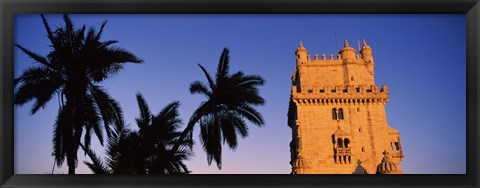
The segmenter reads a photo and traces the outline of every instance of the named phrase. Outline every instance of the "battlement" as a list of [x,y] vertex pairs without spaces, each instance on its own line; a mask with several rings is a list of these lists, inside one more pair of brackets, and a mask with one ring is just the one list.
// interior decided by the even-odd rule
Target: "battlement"
[[384,84],[381,89],[378,89],[378,86],[374,85],[367,86],[363,85],[356,86],[350,85],[348,86],[334,86],[312,87],[302,87],[300,92],[296,86],[292,86],[292,98],[294,102],[300,105],[307,105],[312,104],[316,105],[345,104],[364,105],[373,104],[385,104],[389,101],[388,86]]
[[[343,60],[342,56],[340,53],[335,56],[333,55],[335,54],[331,54],[327,56],[326,54],[322,54],[322,56],[320,56],[317,54],[316,53],[313,59],[312,59],[310,54],[307,55],[307,60],[311,62],[315,62],[317,61],[322,62],[326,62],[334,60]],[[357,54],[356,53],[355,60],[363,60],[361,54]]]
[[317,54],[312,58],[307,49],[303,45],[301,41],[300,44],[295,53],[297,57],[297,65],[300,65],[312,63],[322,63],[341,62],[356,63],[373,64],[373,57],[371,52],[371,48],[367,45],[365,41],[363,41],[363,47],[361,47],[359,42],[358,53],[356,49],[349,46],[347,41],[345,39],[344,48],[339,51],[335,57],[333,53],[329,55],[323,54],[320,56]]
[[292,94],[298,93],[307,94],[305,93],[311,94],[315,94],[322,93],[327,94],[331,93],[335,94],[340,93],[351,93],[349,94],[358,93],[384,93],[388,94],[388,85],[384,84],[380,90],[377,85],[360,85],[356,86],[352,85],[344,86],[321,86],[301,87],[298,91],[296,86],[292,86]]
[[299,62],[299,66],[305,66],[303,65],[309,66],[313,65],[314,66],[324,66],[339,65],[343,65],[344,63],[355,64],[359,64],[366,65],[370,63],[373,64],[372,62],[367,61],[362,58],[360,54],[357,54],[356,58],[354,59],[350,59],[346,60],[342,59],[341,55],[339,53],[336,57],[331,54],[330,55],[328,59],[327,58],[325,54],[323,54],[320,60],[317,54],[314,59],[311,59],[310,55],[308,55],[307,60],[306,62]]

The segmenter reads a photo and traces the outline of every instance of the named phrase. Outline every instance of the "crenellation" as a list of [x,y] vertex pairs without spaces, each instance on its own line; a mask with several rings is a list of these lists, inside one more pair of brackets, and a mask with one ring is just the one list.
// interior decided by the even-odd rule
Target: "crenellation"
[[297,86],[292,86],[292,95],[293,93],[312,94],[337,94],[341,95],[342,93],[353,94],[364,94],[369,93],[373,94],[382,93],[388,94],[388,87],[385,83],[380,90],[379,90],[377,85],[360,85],[356,86],[352,85],[344,86],[326,86],[328,85],[322,86],[305,86],[301,87],[301,90],[297,91]]

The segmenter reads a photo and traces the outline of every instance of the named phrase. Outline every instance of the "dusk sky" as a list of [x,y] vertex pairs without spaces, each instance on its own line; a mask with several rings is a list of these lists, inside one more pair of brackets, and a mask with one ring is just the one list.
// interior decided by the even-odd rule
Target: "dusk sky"
[[[287,116],[291,79],[295,66],[295,50],[301,40],[310,54],[336,54],[335,31],[338,36],[339,49],[343,47],[343,40],[348,40],[351,47],[358,49],[356,41],[364,39],[372,49],[375,62],[375,84],[380,85],[389,84],[390,99],[386,106],[388,125],[399,131],[405,159],[399,164],[405,174],[466,174],[466,31],[465,16],[453,14],[445,15],[314,15],[164,15],[70,15],[77,28],[85,25],[99,28],[104,20],[108,20],[102,40],[119,40],[115,46],[125,48],[145,61],[141,64],[127,64],[122,71],[102,84],[111,96],[119,102],[124,112],[125,120],[131,129],[136,129],[135,119],[139,114],[135,93],[141,92],[149,104],[152,112],[156,114],[166,105],[175,100],[181,101],[180,112],[184,126],[193,112],[205,98],[200,95],[191,95],[188,89],[190,83],[196,80],[207,82],[197,63],[204,65],[209,72],[214,74],[223,47],[230,48],[231,72],[242,71],[247,74],[261,75],[266,81],[265,86],[260,87],[260,94],[266,99],[266,104],[258,108],[265,120],[265,126],[260,128],[248,122],[250,135],[244,139],[239,138],[238,148],[233,152],[225,145],[223,149],[222,169],[218,170],[215,164],[209,165],[199,139],[199,130],[197,126],[194,131],[194,157],[185,163],[193,174],[205,173],[238,174],[286,174],[291,173],[289,143],[291,139],[291,130],[287,125]],[[58,102],[55,97],[45,108],[40,110],[34,115],[29,115],[33,102],[15,108],[15,174],[38,174],[51,173],[54,159],[52,155],[52,130],[58,107]],[[45,56],[51,49],[40,15],[16,15],[14,42]],[[39,65],[15,47],[15,77],[19,76],[27,67]],[[45,15],[53,29],[65,26],[61,15]],[[92,173],[83,163],[86,158],[79,148],[77,173]],[[97,154],[103,154],[104,149],[98,144],[97,138],[93,136],[92,143]],[[55,173],[68,173],[67,163],[60,168],[55,168]]]

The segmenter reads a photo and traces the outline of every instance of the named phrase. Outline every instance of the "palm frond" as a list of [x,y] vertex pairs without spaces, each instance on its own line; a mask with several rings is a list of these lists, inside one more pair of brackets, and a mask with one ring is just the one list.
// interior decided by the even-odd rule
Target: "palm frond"
[[68,14],[64,14],[63,17],[63,19],[65,23],[65,30],[67,34],[71,35],[71,34],[74,30],[74,28],[72,20],[71,20],[69,15]]
[[141,59],[140,59],[130,52],[122,48],[115,47],[117,48],[104,48],[104,49],[100,55],[103,55],[104,58],[110,60],[110,62],[119,63],[124,63],[128,62],[135,63],[140,63],[144,61]]
[[246,138],[248,135],[248,127],[244,120],[240,118],[238,118],[235,120],[236,122],[234,125],[234,127],[237,133],[239,133],[239,134],[242,138]]
[[229,72],[229,50],[228,48],[224,48],[220,58],[219,63],[217,68],[216,77],[217,83],[218,85],[218,81],[222,79],[220,78],[224,78],[228,76]]
[[211,90],[215,89],[215,83],[212,78],[211,76],[205,68],[200,64],[197,65],[200,67],[204,74],[207,79],[207,80],[209,84],[210,89],[213,89]]
[[100,122],[101,122],[101,118],[100,116],[98,107],[93,97],[89,96],[88,95],[85,99],[85,111],[84,111],[86,119],[85,124],[86,122],[85,126],[87,130],[85,133],[84,143],[86,147],[90,147],[90,140],[91,136],[90,135],[92,130],[93,130],[99,141],[102,146],[103,146],[104,141],[102,128],[103,128]]
[[151,120],[151,112],[149,108],[147,103],[141,94],[141,93],[136,93],[137,101],[140,111],[140,117],[135,119],[137,124],[140,129],[145,128],[150,124]]
[[201,131],[200,136],[203,148],[206,151],[207,155],[207,161],[210,166],[213,160],[217,163],[217,168],[221,169],[221,156],[222,152],[221,135],[221,131],[219,126],[218,125],[218,116],[216,115],[207,115],[209,116],[204,116],[200,122],[200,129]]
[[237,108],[237,112],[243,117],[247,118],[248,120],[256,125],[261,126],[264,124],[264,121],[262,116],[260,112],[259,112],[248,104],[243,104]]
[[43,68],[28,68],[18,79],[19,83],[21,83],[15,93],[14,104],[18,105],[22,105],[32,100],[36,100],[32,107],[31,114],[35,114],[39,109],[44,107],[61,88],[64,82],[60,76],[53,74],[47,70]]
[[53,48],[55,49],[59,49],[59,45],[57,40],[56,39],[55,35],[54,35],[50,26],[49,25],[47,20],[43,14],[41,14],[42,21],[47,32],[47,35],[51,43]]
[[220,121],[220,125],[219,125],[221,128],[223,138],[223,142],[228,144],[229,147],[234,150],[237,148],[238,144],[237,137],[235,129],[235,125],[240,122],[242,122],[244,124],[240,119],[231,113],[226,116],[221,118]]
[[73,147],[72,137],[72,133],[68,127],[71,122],[70,116],[65,115],[68,114],[70,107],[68,106],[64,106],[58,110],[58,114],[56,120],[54,124],[54,129],[52,142],[53,144],[53,155],[54,155],[57,166],[60,167],[63,163],[67,154],[68,149],[69,147]]
[[179,101],[175,101],[168,104],[160,111],[156,117],[158,117],[158,119],[162,120],[161,122],[165,124],[162,126],[168,126],[166,127],[172,131],[173,131],[178,127],[181,122],[181,120],[179,117],[179,113],[178,109],[180,105],[180,103]]
[[29,50],[18,44],[15,44],[15,46],[21,50],[26,54],[32,59],[41,64],[53,70],[57,70],[58,71],[55,67],[52,66],[46,57],[44,57],[41,55]]
[[74,31],[74,46],[80,49],[83,44],[84,44],[84,40],[85,36],[86,26],[84,25],[79,29]]
[[197,94],[195,93],[206,95],[204,96],[211,97],[212,95],[213,94],[209,90],[202,82],[198,81],[195,81],[190,84],[190,88],[189,89],[191,94]]
[[263,86],[265,84],[265,80],[260,76],[256,75],[245,75],[247,76],[243,76],[238,79],[238,86],[242,87],[243,86],[248,85],[249,87],[258,86]]
[[94,56],[91,56],[89,63],[89,77],[91,77],[93,81],[98,82],[105,80],[107,78],[116,74],[123,69],[123,64],[130,62],[131,63],[140,63],[144,61],[125,49],[119,48],[98,48],[98,46],[95,46],[96,52]]
[[103,21],[98,33],[96,34],[95,39],[97,41],[99,41],[103,33],[104,28],[108,21],[106,20],[104,21]]
[[115,126],[117,129],[123,127],[123,112],[120,107],[119,103],[109,96],[107,92],[100,86],[95,85],[90,83],[89,89],[88,87],[91,96],[94,100],[96,106],[97,105],[104,123],[104,128],[106,131],[108,137],[112,137],[112,131],[111,126]]
[[82,145],[80,145],[85,152],[89,157],[91,159],[92,163],[85,161],[84,160],[84,164],[88,166],[90,170],[96,174],[111,174],[111,171],[102,161],[96,154],[95,152],[88,147],[86,147]]
[[118,41],[114,40],[110,40],[106,41],[100,42],[98,46],[96,47],[99,49],[103,48],[107,48],[109,46],[113,44],[118,43]]

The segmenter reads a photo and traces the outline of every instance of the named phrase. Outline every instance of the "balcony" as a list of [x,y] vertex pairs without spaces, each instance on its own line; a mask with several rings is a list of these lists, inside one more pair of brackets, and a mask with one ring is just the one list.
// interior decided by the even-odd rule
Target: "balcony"
[[352,155],[351,150],[350,148],[337,148],[336,151],[336,155],[339,156],[347,156]]

